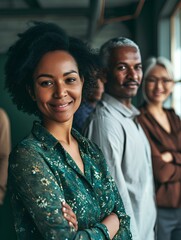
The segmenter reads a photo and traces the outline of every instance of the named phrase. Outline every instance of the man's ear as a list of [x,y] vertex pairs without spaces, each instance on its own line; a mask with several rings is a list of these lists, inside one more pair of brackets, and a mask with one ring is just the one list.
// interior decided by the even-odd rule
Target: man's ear
[[26,89],[33,101],[37,101],[36,100],[33,90],[30,86],[26,86]]

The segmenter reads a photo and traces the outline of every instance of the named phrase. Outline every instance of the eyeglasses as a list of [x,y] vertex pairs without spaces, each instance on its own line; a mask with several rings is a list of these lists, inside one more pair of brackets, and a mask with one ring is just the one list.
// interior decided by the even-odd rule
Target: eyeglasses
[[154,85],[158,83],[159,81],[163,84],[161,85],[169,85],[169,84],[174,82],[172,79],[163,77],[157,78],[159,77],[148,77],[146,80],[147,83],[150,84]]

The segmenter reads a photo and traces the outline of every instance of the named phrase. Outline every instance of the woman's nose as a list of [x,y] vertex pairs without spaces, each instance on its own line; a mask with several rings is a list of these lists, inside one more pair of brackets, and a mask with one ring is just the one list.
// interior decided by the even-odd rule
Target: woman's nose
[[163,87],[163,83],[162,80],[158,79],[156,82],[156,88],[161,89],[163,89],[164,85]]
[[66,96],[67,94],[67,90],[63,83],[59,83],[55,85],[54,90],[54,97],[57,98],[61,98]]

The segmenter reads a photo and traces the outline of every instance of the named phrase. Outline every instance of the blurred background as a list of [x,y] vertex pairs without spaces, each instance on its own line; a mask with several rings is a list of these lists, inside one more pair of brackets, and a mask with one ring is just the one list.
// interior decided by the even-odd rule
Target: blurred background
[[[6,53],[9,47],[17,38],[17,33],[24,31],[29,26],[30,22],[35,20],[53,22],[61,26],[71,35],[80,38],[89,43],[95,48],[99,48],[104,42],[113,37],[122,36],[130,38],[136,42],[139,46],[141,51],[143,63],[149,56],[163,56],[168,58],[172,61],[175,71],[175,80],[176,82],[173,94],[165,104],[174,108],[181,117],[181,0],[0,0],[0,107],[5,109],[10,119],[11,125],[12,147],[31,130],[32,122],[35,118],[20,112],[16,108],[12,103],[10,98],[4,87],[4,66],[6,59]],[[4,205],[0,209],[0,240],[16,240],[8,194],[7,193]],[[141,88],[138,94],[133,101],[134,105],[138,106],[142,100]]]

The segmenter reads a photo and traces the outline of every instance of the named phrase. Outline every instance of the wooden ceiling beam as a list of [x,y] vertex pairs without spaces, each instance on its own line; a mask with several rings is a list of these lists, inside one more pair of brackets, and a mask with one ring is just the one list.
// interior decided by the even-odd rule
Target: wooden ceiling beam
[[90,42],[92,42],[93,38],[97,31],[99,26],[100,26],[100,20],[102,15],[102,11],[104,7],[105,1],[103,0],[89,0],[89,20],[87,30],[87,40]]

